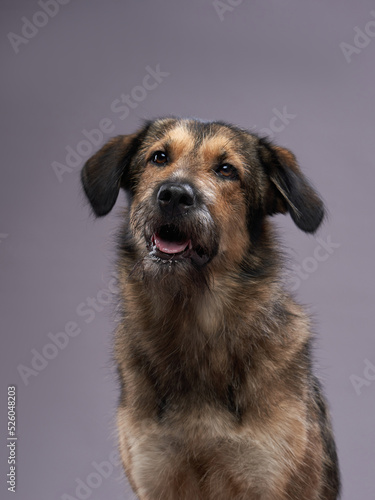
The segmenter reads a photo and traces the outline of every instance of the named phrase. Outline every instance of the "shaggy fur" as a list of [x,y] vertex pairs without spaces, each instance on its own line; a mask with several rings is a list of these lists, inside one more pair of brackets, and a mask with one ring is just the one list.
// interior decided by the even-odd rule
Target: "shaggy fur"
[[242,129],[220,122],[165,118],[146,123],[137,133],[112,139],[86,163],[82,171],[84,189],[96,216],[104,216],[113,208],[121,187],[130,194],[130,207],[125,215],[119,242],[118,270],[123,317],[116,334],[115,353],[121,386],[121,395],[117,418],[121,455],[125,470],[135,492],[141,500],[225,500],[232,499],[271,500],[335,500],[339,494],[339,476],[336,452],[329,416],[320,385],[311,368],[311,336],[309,319],[283,288],[280,275],[281,260],[269,218],[275,213],[289,213],[300,230],[313,233],[324,218],[324,204],[300,170],[293,153]]

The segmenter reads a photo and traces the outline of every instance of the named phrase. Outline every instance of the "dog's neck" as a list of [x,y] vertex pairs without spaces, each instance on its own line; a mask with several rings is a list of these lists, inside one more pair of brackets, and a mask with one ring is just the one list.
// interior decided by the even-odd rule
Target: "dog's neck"
[[[144,280],[140,274],[134,273],[129,276],[129,269],[119,269],[120,292],[124,303],[124,321],[118,332],[118,364],[129,363],[138,368],[160,399],[172,397],[178,399],[180,393],[187,393],[205,398],[210,394],[220,394],[224,401],[228,396],[228,390],[233,392],[233,403],[236,408],[251,404],[251,398],[267,384],[273,382],[265,379],[264,370],[259,371],[262,375],[258,377],[258,367],[253,363],[256,358],[258,366],[273,366],[281,371],[306,340],[304,334],[306,326],[300,316],[299,307],[291,301],[280,286],[274,265],[277,255],[270,258],[271,246],[265,251],[260,245],[241,268],[241,275],[223,269],[210,273],[204,287],[200,282],[194,287],[194,280],[189,281],[189,287],[181,286],[174,280]],[[250,382],[252,386],[246,402],[240,402],[241,395],[233,388],[241,386],[240,381],[251,372]],[[271,243],[264,238],[261,242],[264,246]]]
[[[166,269],[158,273],[151,272],[139,262],[134,265],[134,259],[129,257],[127,268],[120,269],[120,283],[125,301],[129,303],[128,311],[135,311],[131,323],[138,326],[139,332],[154,332],[160,330],[160,335],[181,334],[181,340],[188,338],[188,342],[193,342],[194,337],[207,340],[224,331],[238,331],[239,325],[244,324],[248,330],[251,321],[259,322],[259,314],[267,315],[267,311],[279,302],[283,292],[279,285],[278,274],[280,257],[272,243],[274,235],[271,227],[267,224],[263,229],[262,235],[254,248],[250,247],[240,266],[226,267],[222,261],[215,260],[202,270],[195,269],[190,273],[181,273]],[[254,309],[249,311],[249,304],[254,304]]]

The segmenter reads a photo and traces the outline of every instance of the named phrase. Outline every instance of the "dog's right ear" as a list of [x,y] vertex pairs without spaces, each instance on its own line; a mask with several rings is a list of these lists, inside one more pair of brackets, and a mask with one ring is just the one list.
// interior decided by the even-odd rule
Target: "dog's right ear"
[[121,187],[128,189],[132,189],[132,181],[129,169],[131,161],[138,150],[141,143],[146,132],[145,128],[139,132],[129,135],[121,135],[113,138],[86,162],[81,172],[81,179],[84,191],[96,216],[103,216],[109,213],[113,207],[117,199]]

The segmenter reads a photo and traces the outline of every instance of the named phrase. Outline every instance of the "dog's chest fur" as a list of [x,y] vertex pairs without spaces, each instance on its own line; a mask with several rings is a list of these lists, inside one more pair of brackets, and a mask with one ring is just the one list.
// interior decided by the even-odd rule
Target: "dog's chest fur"
[[[238,498],[242,498],[240,484],[257,484],[251,498],[279,498],[291,472],[285,462],[279,460],[280,452],[286,459],[304,455],[308,431],[306,410],[301,401],[306,386],[303,348],[309,339],[307,320],[297,306],[286,299],[277,286],[272,295],[268,286],[252,290],[259,298],[266,289],[269,302],[259,301],[262,307],[251,309],[247,292],[237,286],[229,293],[224,283],[216,283],[215,289],[189,298],[173,296],[132,283],[126,278],[123,291],[130,308],[117,334],[118,361],[124,382],[125,395],[119,418],[124,433],[130,432],[130,445],[127,452],[132,473],[139,484],[148,483],[151,490],[164,492],[163,470],[174,471],[174,478],[190,470],[197,484],[205,481],[211,498],[228,499],[238,489]],[[292,369],[301,375],[292,381],[283,380],[283,372]],[[223,473],[237,478],[230,487],[222,478]],[[296,363],[296,354],[300,351],[301,355]],[[289,335],[294,330],[298,335]]]

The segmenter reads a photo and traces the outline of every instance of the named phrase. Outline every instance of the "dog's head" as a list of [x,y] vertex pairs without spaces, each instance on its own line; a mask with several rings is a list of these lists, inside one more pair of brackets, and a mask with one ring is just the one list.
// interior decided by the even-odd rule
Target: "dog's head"
[[148,265],[173,267],[180,269],[202,268],[212,261],[239,265],[249,251],[256,246],[262,235],[265,218],[276,213],[289,213],[298,227],[306,232],[315,232],[324,217],[323,203],[300,170],[293,153],[244,130],[221,122],[206,122],[189,119],[166,118],[148,122],[136,134],[114,137],[88,160],[82,170],[82,181],[85,192],[96,216],[104,216],[112,210],[121,187],[129,192],[131,201],[128,245],[137,261],[147,261]]

